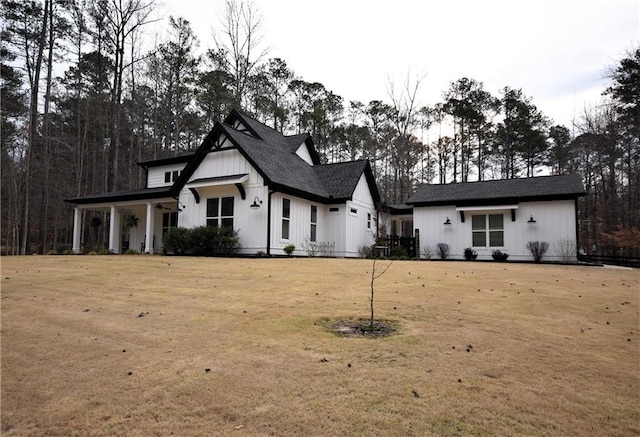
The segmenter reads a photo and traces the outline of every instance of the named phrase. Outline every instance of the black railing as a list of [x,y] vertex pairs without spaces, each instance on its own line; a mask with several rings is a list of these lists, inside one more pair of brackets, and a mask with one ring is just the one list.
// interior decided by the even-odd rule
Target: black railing
[[407,256],[411,258],[417,257],[417,249],[416,238],[410,237],[389,236],[384,241],[384,245],[382,248],[384,257],[399,256]]
[[614,265],[640,268],[640,258],[636,257],[610,256],[598,255],[578,255],[579,261],[593,263],[611,264]]

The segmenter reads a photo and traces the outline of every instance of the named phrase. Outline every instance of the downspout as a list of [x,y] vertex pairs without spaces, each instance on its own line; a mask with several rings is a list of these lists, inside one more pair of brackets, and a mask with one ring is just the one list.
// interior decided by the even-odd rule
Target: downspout
[[267,239],[266,254],[267,256],[271,256],[271,243],[270,245],[271,239],[271,199],[272,195],[277,191],[273,190],[275,191],[269,191],[268,195],[267,208]]
[[576,234],[575,239],[576,243],[575,247],[576,253],[576,258],[579,262],[580,261],[579,244],[579,227],[578,206],[578,199],[577,196],[574,200],[575,222],[575,232]]

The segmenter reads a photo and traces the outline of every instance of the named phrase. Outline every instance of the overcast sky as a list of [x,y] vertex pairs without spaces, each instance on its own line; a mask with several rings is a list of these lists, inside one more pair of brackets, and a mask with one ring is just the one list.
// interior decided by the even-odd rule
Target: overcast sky
[[[401,85],[409,73],[412,78],[424,75],[420,96],[420,104],[431,105],[439,101],[451,82],[463,77],[473,78],[484,83],[485,89],[496,95],[503,86],[521,88],[546,115],[570,128],[572,119],[586,104],[593,105],[607,84],[604,72],[640,44],[640,0],[451,0],[447,1],[427,0],[254,0],[262,16],[263,46],[269,49],[268,57],[281,57],[297,75],[310,82],[319,82],[348,101],[388,100],[388,78]],[[213,46],[212,32],[220,29],[220,16],[224,9],[224,0],[157,0],[159,10],[167,20],[169,15],[180,16],[188,20],[201,42],[202,50]]]

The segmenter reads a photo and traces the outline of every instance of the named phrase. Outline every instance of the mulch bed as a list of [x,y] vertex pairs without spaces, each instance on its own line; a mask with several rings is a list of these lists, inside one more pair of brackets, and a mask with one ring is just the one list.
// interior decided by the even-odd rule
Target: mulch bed
[[343,337],[364,337],[371,338],[384,337],[392,334],[397,330],[390,324],[383,321],[374,321],[373,328],[371,325],[370,320],[364,320],[340,320],[330,325],[331,331]]

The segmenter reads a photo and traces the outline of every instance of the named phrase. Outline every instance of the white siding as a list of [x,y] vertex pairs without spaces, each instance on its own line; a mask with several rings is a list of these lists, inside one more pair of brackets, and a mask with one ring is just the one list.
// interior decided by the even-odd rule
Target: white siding
[[227,149],[208,153],[189,180],[194,180],[204,178],[244,174],[249,174],[249,179],[245,184],[250,187],[263,186],[263,179],[259,174],[237,149]]
[[[342,256],[353,257],[359,256],[358,249],[361,246],[371,246],[375,241],[375,224],[373,219],[375,218],[375,207],[365,175],[363,173],[354,191],[352,200],[346,203],[346,231],[344,252]],[[367,214],[371,214],[371,227],[367,229]],[[354,208],[358,213],[350,212]]]
[[309,152],[307,145],[303,142],[298,148],[296,151],[296,155],[297,155],[306,162],[310,165],[313,166],[313,161]]
[[[518,261],[533,259],[526,247],[528,241],[547,241],[551,247],[543,259],[547,261],[562,261],[553,248],[560,239],[576,239],[575,204],[574,200],[563,200],[561,201],[535,202],[520,202],[516,211],[516,221],[512,221],[511,210],[480,210],[464,212],[465,222],[461,222],[460,213],[456,211],[455,206],[421,207],[414,208],[414,227],[420,231],[420,253],[424,258],[423,249],[427,245],[435,248],[438,243],[446,243],[450,245],[450,259],[464,259],[464,248],[472,247],[471,214],[503,214],[504,234],[504,247],[473,248],[478,252],[478,259],[492,259],[491,252],[497,249],[509,254],[509,260]],[[533,224],[527,222],[532,215],[537,222]],[[448,216],[452,225],[443,225]]]
[[182,171],[186,165],[184,162],[180,164],[176,164],[163,166],[153,167],[148,169],[147,182],[147,188],[154,188],[158,187],[171,186],[174,182],[165,183],[165,173],[168,172],[178,171]]
[[[317,236],[316,241],[321,242],[325,236],[324,229],[325,227],[323,210],[325,206],[311,201],[281,193],[274,193],[272,196],[272,218],[271,253],[275,255],[281,255],[286,253],[282,249],[289,244],[293,244],[297,247],[293,255],[300,256],[306,256],[307,252],[304,246],[305,242],[310,236],[311,205],[316,205],[318,209]],[[290,199],[289,238],[285,239],[282,234],[283,208],[283,199]]]
[[[249,179],[243,183],[246,194],[244,201],[236,185],[232,183],[227,185],[204,187],[197,188],[201,200],[197,204],[195,198],[187,186],[180,191],[180,201],[183,206],[183,211],[179,213],[178,224],[182,227],[190,228],[206,225],[206,210],[207,198],[222,197],[234,197],[234,228],[238,233],[242,247],[239,253],[244,254],[256,254],[260,251],[266,251],[267,209],[267,190],[260,175],[241,154],[236,148],[209,153],[192,176],[191,180],[214,177],[244,174],[249,174]],[[249,208],[256,196],[262,201],[261,207],[256,210]]]

